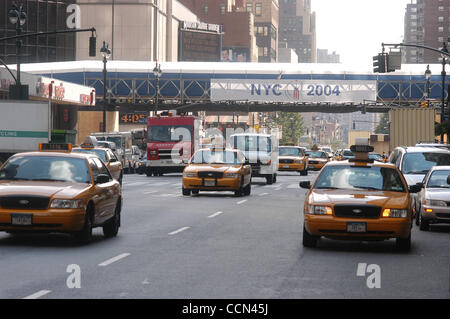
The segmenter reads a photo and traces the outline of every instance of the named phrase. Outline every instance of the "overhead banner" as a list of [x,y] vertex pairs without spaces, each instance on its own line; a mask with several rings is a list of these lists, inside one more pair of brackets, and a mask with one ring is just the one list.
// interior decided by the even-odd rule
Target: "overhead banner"
[[377,92],[376,81],[358,80],[250,80],[228,79],[211,79],[211,101],[231,101],[268,102],[295,103],[362,103],[366,100],[372,101],[376,101]]

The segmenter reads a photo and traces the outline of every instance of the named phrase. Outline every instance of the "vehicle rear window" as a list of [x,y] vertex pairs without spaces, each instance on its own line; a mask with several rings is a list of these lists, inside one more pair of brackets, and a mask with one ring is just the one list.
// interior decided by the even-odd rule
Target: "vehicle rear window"
[[406,192],[406,188],[397,170],[393,168],[370,166],[361,167],[355,166],[325,166],[322,170],[318,177],[314,187],[316,189],[347,189],[356,190],[360,189],[390,191]]
[[46,181],[60,181],[67,182],[90,183],[91,181],[89,170],[86,160],[82,158],[75,158],[55,156],[20,156],[10,158],[0,171],[0,180],[23,180]]
[[86,149],[73,149],[72,151],[74,152],[85,153],[97,155],[99,157],[106,163],[107,162],[106,155],[106,151],[104,150]]
[[327,154],[325,152],[321,151],[308,151],[306,152],[307,156],[314,158],[328,158]]
[[418,152],[416,153],[406,153],[404,156],[401,170],[403,174],[426,174],[432,167],[437,166],[441,166],[450,165],[450,153]]
[[303,150],[298,148],[288,148],[282,147],[284,148],[279,148],[279,156],[303,156],[304,154]]

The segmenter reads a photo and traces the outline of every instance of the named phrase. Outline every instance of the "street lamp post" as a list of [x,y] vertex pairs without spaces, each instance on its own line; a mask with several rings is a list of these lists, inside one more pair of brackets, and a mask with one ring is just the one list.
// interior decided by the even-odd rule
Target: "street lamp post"
[[[446,73],[445,69],[446,63],[446,56],[445,54],[441,54],[442,60],[442,70],[441,74],[442,78],[442,82],[441,101],[441,125],[444,121],[445,113],[444,114],[445,100],[445,81]],[[441,51],[445,53],[448,53],[446,42],[443,42],[443,46]],[[441,142],[443,142],[443,140],[444,134],[442,130],[441,137]]]
[[106,112],[107,104],[106,97],[107,91],[106,87],[107,75],[107,70],[106,68],[107,60],[110,56],[111,55],[111,51],[108,46],[109,46],[104,40],[103,42],[103,46],[100,50],[101,53],[103,57],[103,66],[104,64],[103,71],[103,124],[102,131],[106,133]]
[[154,110],[155,116],[159,106],[159,79],[162,75],[162,72],[159,64],[156,61],[156,64],[153,70],[153,72],[155,76],[156,81],[155,86],[155,106]]
[[[22,27],[26,22],[27,16],[24,10],[22,5],[13,4],[13,5],[8,14],[9,19],[10,23],[16,26],[16,35],[19,36],[22,34]],[[21,73],[20,69],[21,59],[21,52],[22,42],[21,38],[16,40],[17,64],[17,74],[16,78],[17,78],[15,89],[18,90],[13,94],[14,98],[27,99],[27,93],[23,92],[26,90],[22,88],[21,79]]]
[[427,68],[425,72],[426,84],[425,96],[427,100],[427,106],[429,109],[429,105],[430,101],[429,102],[430,96],[430,84],[431,70],[429,69],[429,65],[427,65]]

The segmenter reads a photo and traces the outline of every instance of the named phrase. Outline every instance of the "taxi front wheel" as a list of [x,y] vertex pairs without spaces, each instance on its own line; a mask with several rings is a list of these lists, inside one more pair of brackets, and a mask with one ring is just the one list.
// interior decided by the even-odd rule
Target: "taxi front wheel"
[[316,247],[317,243],[317,242],[320,237],[311,235],[307,232],[306,228],[304,226],[303,231],[303,246],[305,247],[312,248]]
[[93,226],[92,225],[93,209],[92,205],[89,205],[86,211],[85,218],[85,222],[84,226],[82,230],[74,234],[75,241],[79,244],[83,245],[87,244],[91,241],[92,237],[92,230]]
[[396,244],[397,248],[401,251],[409,251],[411,247],[411,235],[410,233],[409,237],[405,238],[397,238],[396,240]]
[[185,196],[190,196],[191,192],[189,189],[182,188],[182,194]]
[[105,237],[109,238],[117,236],[119,230],[120,224],[120,201],[119,201],[116,206],[115,213],[113,217],[103,226],[103,232]]

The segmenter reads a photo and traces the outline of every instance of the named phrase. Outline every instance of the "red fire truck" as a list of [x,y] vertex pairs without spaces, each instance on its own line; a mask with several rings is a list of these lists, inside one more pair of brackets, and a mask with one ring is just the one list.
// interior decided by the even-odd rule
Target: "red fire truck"
[[193,116],[185,116],[181,115],[173,116],[169,113],[162,113],[168,115],[159,115],[147,118],[147,124],[148,131],[147,138],[147,153],[146,172],[147,176],[160,176],[165,173],[178,172],[182,172],[194,151],[198,149],[199,145],[201,125],[201,121]]

